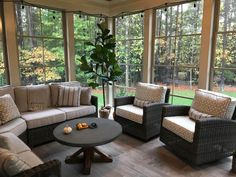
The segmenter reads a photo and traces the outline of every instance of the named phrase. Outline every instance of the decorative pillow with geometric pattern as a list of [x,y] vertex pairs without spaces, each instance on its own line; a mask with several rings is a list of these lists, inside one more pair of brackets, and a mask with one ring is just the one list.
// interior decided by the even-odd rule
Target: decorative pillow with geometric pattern
[[5,95],[0,97],[0,125],[2,125],[16,118],[20,117],[20,113],[15,103],[12,98],[9,94],[7,94]]
[[195,95],[191,108],[192,108],[199,112],[221,118],[226,118],[227,112],[228,109],[231,102],[231,98],[224,96],[218,94],[213,92],[206,92],[203,90],[199,90],[196,90]]
[[165,101],[165,97],[167,89],[167,87],[153,84],[143,83],[139,82],[136,87],[135,99],[133,104],[136,106],[142,107],[145,105],[152,103],[164,103]]

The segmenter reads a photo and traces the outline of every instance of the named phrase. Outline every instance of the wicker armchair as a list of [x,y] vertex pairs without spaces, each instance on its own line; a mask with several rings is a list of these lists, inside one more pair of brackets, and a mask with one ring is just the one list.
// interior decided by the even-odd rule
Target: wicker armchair
[[170,149],[172,151],[177,155],[185,159],[191,163],[191,164],[198,165],[217,160],[232,155],[236,148],[236,111],[233,112],[232,120],[213,117],[200,119],[195,121],[195,131],[193,137],[193,141],[191,142],[188,141],[167,128],[163,127],[163,122],[165,118],[180,118],[184,116],[188,116],[189,111],[190,107],[188,106],[180,106],[168,105],[163,107],[163,115],[162,113],[163,118],[161,126],[160,140],[167,145]]
[[61,171],[60,173],[61,165],[61,164],[59,160],[53,160],[46,162],[43,164],[37,166],[28,170],[22,172],[14,176],[15,177],[61,177]]
[[133,96],[118,97],[114,99],[114,120],[118,122],[122,125],[123,131],[125,133],[129,134],[138,138],[142,140],[147,141],[152,138],[156,136],[160,133],[161,118],[162,110],[163,105],[167,105],[169,100],[170,91],[169,87],[166,92],[165,99],[165,103],[152,103],[148,105],[143,107],[142,112],[143,110],[143,121],[141,124],[123,117],[119,116],[116,114],[116,110],[118,106],[127,105],[133,105],[135,97]]

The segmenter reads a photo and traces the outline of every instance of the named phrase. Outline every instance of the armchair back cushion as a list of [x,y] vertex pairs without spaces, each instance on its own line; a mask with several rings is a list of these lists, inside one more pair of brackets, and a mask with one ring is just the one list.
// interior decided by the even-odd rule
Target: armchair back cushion
[[[208,91],[203,90],[199,89],[200,90],[196,90],[194,99],[193,103],[191,107],[192,108],[197,111],[201,113],[208,114],[209,115],[222,118],[231,119],[233,114],[236,102],[233,100],[228,96],[214,92]],[[189,116],[193,118],[192,113],[190,109],[190,113]],[[201,114],[199,115],[202,116]]]
[[167,89],[165,86],[161,86],[153,84],[143,83],[139,82],[136,87],[136,91],[135,96],[134,105],[139,107],[143,107],[148,104],[151,103],[157,102],[158,103],[164,103],[165,101],[165,97]]

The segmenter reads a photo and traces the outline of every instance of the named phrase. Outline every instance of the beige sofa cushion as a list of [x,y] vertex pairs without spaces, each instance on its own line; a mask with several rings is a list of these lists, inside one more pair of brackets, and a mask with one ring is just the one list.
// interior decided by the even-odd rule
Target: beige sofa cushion
[[195,121],[191,120],[188,116],[174,116],[172,117],[164,117],[163,119],[162,126],[170,131],[184,139],[189,142],[192,143],[193,141],[195,129]]
[[45,110],[32,112],[28,112],[22,113],[22,118],[26,121],[28,129],[30,129],[40,127],[57,123],[62,122],[66,120],[66,116],[65,113],[57,109],[47,109]]
[[82,105],[91,105],[91,101],[92,89],[91,87],[81,87],[80,103]]
[[153,103],[155,102],[160,103],[164,103],[165,101],[165,97],[167,89],[167,87],[153,84],[143,83],[139,82],[136,87],[135,100],[134,105],[143,107],[144,104],[140,104],[140,101],[148,101],[148,103],[145,102],[145,105],[149,103]]
[[15,100],[15,97],[13,87],[9,85],[5,85],[7,86],[1,86],[0,89],[0,96],[2,96],[6,94],[10,94],[13,100]]
[[50,89],[48,85],[35,85],[33,86],[27,86],[27,91],[28,105],[28,109],[29,111],[33,111],[42,110],[47,108],[51,106],[51,98]]
[[7,94],[5,95],[0,97],[0,125],[2,125],[16,118],[19,118],[20,117],[20,113],[12,98],[9,94]]
[[88,115],[93,114],[96,112],[96,107],[92,105],[82,105],[78,107],[58,107],[58,109],[66,113],[66,119],[68,120],[76,118],[81,117]]
[[31,168],[30,164],[27,163],[23,160],[16,154],[11,152],[6,149],[4,149],[0,148],[0,176],[3,177],[10,177],[15,175],[21,172]]
[[131,104],[129,105],[118,106],[116,109],[116,115],[117,115],[130,120],[140,124],[144,123],[143,122],[143,109],[132,105]]
[[15,98],[15,102],[20,112],[27,112],[28,110],[28,102],[27,91],[27,87],[25,86],[19,86],[14,88]]
[[80,88],[82,87],[76,87],[64,86],[60,86],[59,89],[59,93],[58,104],[56,105],[61,106],[67,106],[69,107],[76,106],[76,107],[80,105],[80,98],[81,90]]
[[[228,118],[229,116],[228,110],[231,106],[230,107],[231,102],[231,98],[227,96],[213,92],[206,91],[199,89],[200,90],[196,90],[194,99],[191,107],[200,112],[205,114],[212,115],[216,117],[224,118]],[[230,111],[230,112],[234,113],[231,111]],[[231,114],[231,116],[230,119],[232,116]]]
[[15,135],[12,133],[2,133],[4,134],[0,134],[0,147],[6,149],[7,149],[12,152],[17,154],[20,153],[27,151],[31,151],[29,147],[23,142]]
[[12,120],[3,125],[0,126],[0,133],[3,133],[10,132],[16,135],[17,136],[18,136],[24,132],[26,131],[27,127],[25,120],[22,119],[22,118],[19,118]]
[[81,84],[77,81],[72,81],[70,82],[65,82],[51,83],[49,84],[51,92],[51,105],[54,107],[56,107],[58,102],[59,90],[59,86],[61,85],[68,86],[79,87],[80,85]]

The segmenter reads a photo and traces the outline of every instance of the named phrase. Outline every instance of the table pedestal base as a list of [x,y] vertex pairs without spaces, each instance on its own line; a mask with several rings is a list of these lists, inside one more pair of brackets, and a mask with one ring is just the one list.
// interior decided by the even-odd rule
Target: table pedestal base
[[[98,149],[94,147],[90,147],[88,148],[82,148],[80,149],[76,152],[70,156],[69,156],[65,159],[65,163],[71,164],[72,163],[83,163],[83,167],[82,172],[84,174],[90,174],[91,164],[93,162],[112,162],[112,158],[108,155],[98,150]],[[79,156],[82,152],[83,153],[83,157]]]

